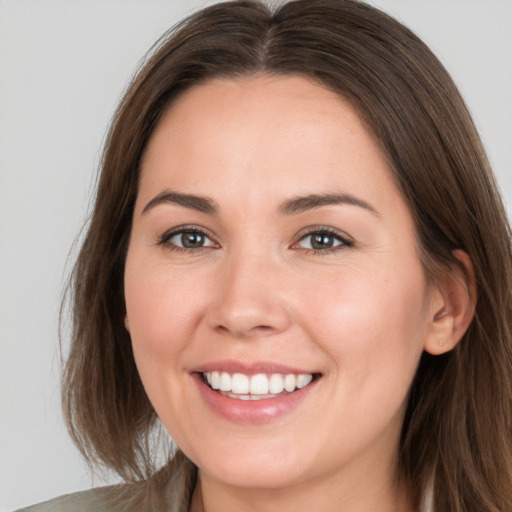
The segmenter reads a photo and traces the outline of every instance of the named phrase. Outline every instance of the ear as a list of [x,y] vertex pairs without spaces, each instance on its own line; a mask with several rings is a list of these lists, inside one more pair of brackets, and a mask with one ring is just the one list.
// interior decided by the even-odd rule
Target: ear
[[124,322],[125,328],[128,333],[130,333],[130,328],[129,324],[128,315],[126,314],[124,318]]
[[476,282],[472,263],[467,253],[461,250],[456,250],[452,253],[461,265],[454,265],[445,274],[432,292],[431,305],[429,310],[430,322],[424,346],[425,351],[433,355],[440,355],[453,349],[461,339],[468,328],[474,316],[477,298]]

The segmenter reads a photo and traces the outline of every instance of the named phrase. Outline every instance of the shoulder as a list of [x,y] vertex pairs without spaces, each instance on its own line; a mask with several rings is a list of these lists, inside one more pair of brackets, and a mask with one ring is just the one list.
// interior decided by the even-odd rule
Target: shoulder
[[70,494],[58,497],[45,502],[20,509],[15,512],[110,512],[114,510],[108,503],[112,493],[112,487],[104,487]]
[[178,454],[172,459],[171,463],[159,470],[150,480],[112,485],[66,495],[45,502],[20,509],[15,512],[140,512],[146,510],[154,512],[160,511],[173,512],[188,512],[190,497],[195,485],[197,469],[184,455]]

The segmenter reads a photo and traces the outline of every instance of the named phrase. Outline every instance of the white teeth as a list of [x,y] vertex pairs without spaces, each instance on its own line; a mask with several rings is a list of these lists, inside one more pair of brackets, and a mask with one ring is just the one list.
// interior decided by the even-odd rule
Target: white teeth
[[312,375],[302,374],[297,376],[297,380],[296,385],[298,389],[300,389],[308,385],[312,380]]
[[250,382],[250,393],[258,395],[268,394],[269,390],[269,380],[266,375],[262,374],[253,375]]
[[291,392],[295,390],[296,384],[296,379],[295,375],[291,374],[287,374],[284,380],[284,387],[286,391]]
[[245,374],[236,373],[232,376],[231,385],[231,390],[233,393],[245,395],[249,393],[249,389],[250,387],[249,383],[249,379]]
[[222,391],[226,391],[227,392],[231,391],[232,386],[231,381],[231,377],[229,373],[223,372],[220,376],[220,385],[219,389]]
[[284,380],[282,375],[278,374],[274,374],[270,377],[269,384],[269,389],[270,393],[275,394],[281,393],[284,389]]
[[211,385],[212,389],[216,390],[220,388],[220,373],[216,371],[212,372],[208,372],[206,375],[208,380],[208,374],[212,375],[211,376]]
[[313,380],[312,374],[273,374],[269,375],[263,374],[258,374],[250,376],[240,373],[236,373],[232,375],[226,372],[213,371],[203,373],[204,377],[212,389],[222,391],[241,399],[246,400],[256,399],[263,395],[278,395],[284,392],[290,393],[306,386]]

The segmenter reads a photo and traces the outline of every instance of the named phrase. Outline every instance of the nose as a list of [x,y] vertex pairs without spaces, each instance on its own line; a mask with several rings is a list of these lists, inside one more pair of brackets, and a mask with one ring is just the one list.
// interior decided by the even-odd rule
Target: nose
[[268,261],[272,258],[265,258],[260,255],[253,254],[245,257],[239,255],[224,262],[222,267],[219,271],[216,282],[217,288],[207,314],[209,326],[217,332],[240,339],[262,336],[267,336],[285,331],[290,326],[290,312],[288,311],[282,274],[277,263]]

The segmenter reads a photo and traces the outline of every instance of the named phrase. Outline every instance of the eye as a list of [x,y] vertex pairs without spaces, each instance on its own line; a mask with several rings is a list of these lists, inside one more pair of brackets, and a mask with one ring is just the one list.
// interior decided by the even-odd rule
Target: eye
[[345,237],[340,234],[340,233],[325,229],[319,229],[317,230],[311,231],[301,236],[299,240],[295,245],[296,248],[318,252],[327,252],[344,247],[353,247],[353,243]]
[[217,245],[205,232],[197,228],[193,228],[181,227],[183,228],[178,228],[164,234],[159,241],[159,244],[164,245],[173,250],[193,250],[211,247],[216,247]]

